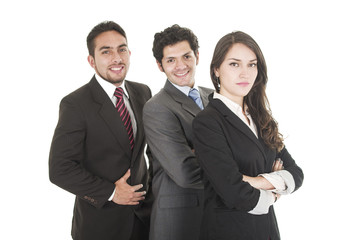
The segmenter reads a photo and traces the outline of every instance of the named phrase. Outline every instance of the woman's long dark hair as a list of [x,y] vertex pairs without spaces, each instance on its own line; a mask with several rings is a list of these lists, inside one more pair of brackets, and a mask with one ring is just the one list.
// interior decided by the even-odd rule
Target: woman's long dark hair
[[268,147],[276,150],[279,152],[284,147],[283,138],[278,129],[278,125],[272,116],[268,99],[266,95],[267,71],[266,63],[262,52],[258,45],[250,35],[240,31],[236,31],[226,35],[220,39],[215,48],[210,67],[210,73],[213,84],[217,92],[220,92],[219,80],[216,76],[214,70],[219,68],[224,60],[226,55],[235,42],[243,44],[253,51],[257,58],[257,65],[258,73],[255,81],[249,93],[244,98],[244,104],[248,105],[248,110],[259,131],[260,136]]

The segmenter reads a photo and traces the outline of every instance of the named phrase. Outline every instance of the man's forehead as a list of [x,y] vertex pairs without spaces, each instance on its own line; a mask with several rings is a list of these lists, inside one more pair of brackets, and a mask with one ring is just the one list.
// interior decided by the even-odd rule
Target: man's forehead
[[108,49],[117,49],[125,47],[127,47],[127,44],[122,44],[118,46],[116,46],[102,45],[95,47],[99,50]]
[[188,41],[182,41],[171,45],[165,46],[163,50],[163,54],[165,58],[170,58],[181,57],[189,54],[193,54],[193,50],[192,50]]
[[127,41],[125,37],[119,33],[115,31],[107,31],[109,32],[105,32],[99,35],[95,38],[95,45],[97,49],[103,48],[104,47],[113,48],[117,48],[121,46],[127,46]]
[[194,53],[191,49],[190,51],[171,52],[167,52],[165,53],[164,51],[164,57],[162,58],[166,59],[170,59],[183,57],[187,55],[194,55]]

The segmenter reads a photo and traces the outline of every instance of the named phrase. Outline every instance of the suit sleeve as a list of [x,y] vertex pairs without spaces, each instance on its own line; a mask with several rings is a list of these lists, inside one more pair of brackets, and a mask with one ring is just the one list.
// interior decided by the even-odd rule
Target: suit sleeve
[[[284,170],[280,171],[283,173],[283,171],[287,172],[288,174],[281,175],[283,176],[288,188],[289,188],[287,192],[287,193],[291,193],[297,190],[301,187],[302,184],[304,179],[304,175],[302,169],[297,165],[295,161],[285,147],[284,147],[278,155],[277,157],[281,159],[283,162]],[[289,177],[285,177],[285,175],[288,176],[289,174]]]
[[180,125],[179,121],[172,111],[163,105],[152,102],[147,102],[144,108],[143,119],[147,142],[150,146],[154,159],[157,159],[166,173],[175,183],[181,187],[186,188],[203,189],[203,186],[200,175],[200,168],[194,153],[188,144],[187,140],[181,125]]
[[55,130],[51,146],[49,158],[49,176],[51,182],[68,191],[74,194],[98,208],[107,202],[113,191],[115,186],[113,183],[100,178],[85,169],[83,165],[86,157],[85,147],[86,135],[87,135],[85,118],[79,106],[69,97],[65,97],[60,104],[59,120]]
[[195,136],[194,143],[196,153],[205,178],[209,181],[212,187],[228,208],[233,209],[237,209],[248,212],[255,208],[259,200],[261,192],[242,180],[242,175],[239,170],[239,168],[233,157],[230,145],[236,143],[228,143],[228,142],[223,131],[222,123],[214,118],[207,114],[199,114],[193,122],[194,138]]

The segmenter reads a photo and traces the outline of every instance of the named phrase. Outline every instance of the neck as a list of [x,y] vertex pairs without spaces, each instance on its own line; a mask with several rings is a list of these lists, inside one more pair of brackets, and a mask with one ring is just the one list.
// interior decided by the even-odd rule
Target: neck
[[241,96],[236,96],[229,94],[221,89],[220,90],[219,94],[220,94],[228,98],[242,107],[242,108],[244,112],[244,105],[243,107],[244,103],[243,105],[244,101],[243,103],[244,98],[243,96],[239,97]]
[[122,83],[113,83],[113,84],[116,88],[121,87]]

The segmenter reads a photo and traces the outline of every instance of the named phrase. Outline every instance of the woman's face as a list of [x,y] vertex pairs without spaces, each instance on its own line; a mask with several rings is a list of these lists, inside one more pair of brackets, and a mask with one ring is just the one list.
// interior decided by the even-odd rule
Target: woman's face
[[220,94],[221,94],[227,97],[231,100],[239,104],[243,104],[243,97],[247,95],[251,89],[254,83],[258,73],[257,66],[257,58],[254,52],[245,45],[240,43],[235,43],[230,49],[226,55],[224,60],[218,69],[214,69],[216,77],[219,77],[220,83]]

